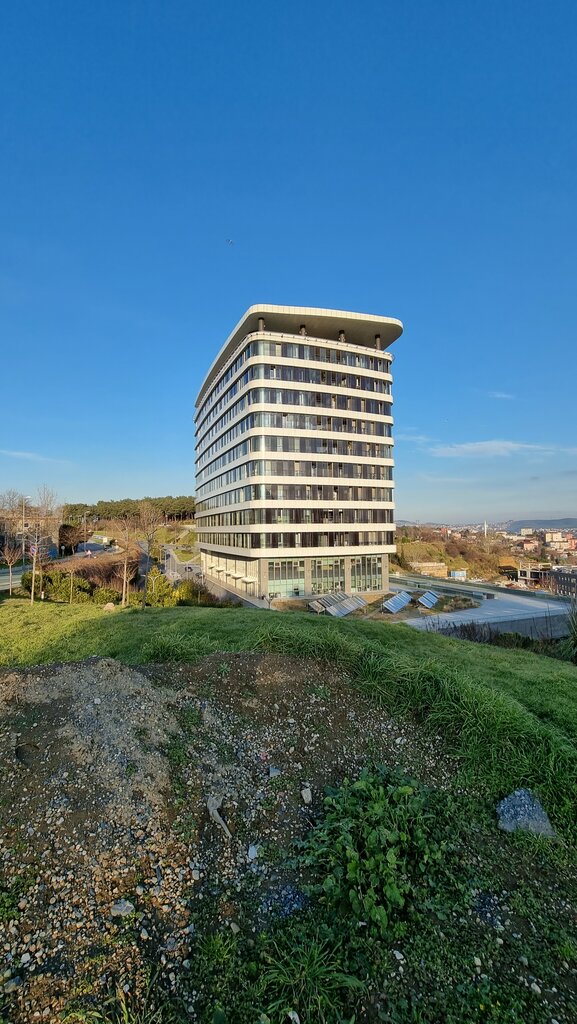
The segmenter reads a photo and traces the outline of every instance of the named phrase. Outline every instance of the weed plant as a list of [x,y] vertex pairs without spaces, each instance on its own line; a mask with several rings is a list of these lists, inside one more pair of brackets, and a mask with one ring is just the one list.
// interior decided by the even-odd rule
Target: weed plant
[[448,845],[444,837],[440,802],[433,793],[397,772],[378,768],[364,770],[357,781],[345,780],[339,788],[330,790],[324,801],[325,814],[322,821],[311,833],[306,844],[305,864],[324,877],[313,891],[322,903],[357,927],[361,921],[368,935],[384,937],[416,894],[433,883],[448,852]]

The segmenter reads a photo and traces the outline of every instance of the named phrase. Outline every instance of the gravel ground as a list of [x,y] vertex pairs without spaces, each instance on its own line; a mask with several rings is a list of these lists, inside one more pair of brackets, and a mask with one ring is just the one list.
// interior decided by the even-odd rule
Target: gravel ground
[[[208,914],[235,929],[259,929],[266,921],[304,905],[303,882],[289,863],[292,842],[305,834],[319,813],[324,786],[356,774],[370,760],[399,765],[423,781],[444,787],[455,769],[443,755],[440,742],[424,739],[415,727],[393,721],[357,694],[329,665],[270,655],[213,655],[195,666],[147,666],[137,670],[107,659],[0,673],[0,772],[3,782],[0,804],[0,937],[3,959],[0,981],[13,1023],[56,1019],[80,997],[92,995],[96,1003],[116,984],[133,991],[146,985],[151,961],[168,987],[177,991],[188,967],[188,951],[198,922]],[[187,995],[191,1020],[195,1019],[194,996]]]

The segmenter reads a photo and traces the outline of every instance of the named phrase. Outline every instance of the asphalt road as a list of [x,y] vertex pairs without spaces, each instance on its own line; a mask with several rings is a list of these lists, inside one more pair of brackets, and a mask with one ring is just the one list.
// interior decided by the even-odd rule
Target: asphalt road
[[[9,574],[8,570],[1,569],[0,572],[0,591],[9,590]],[[19,586],[23,570],[19,567],[13,571],[12,577],[13,587]],[[28,567],[23,571],[27,571]]]
[[[485,591],[495,596],[482,600],[479,607],[457,611],[440,613],[435,616],[406,620],[406,624],[418,629],[427,630],[432,628],[432,619],[438,628],[448,625],[457,625],[470,622],[489,624],[505,620],[532,619],[543,619],[569,612],[570,602],[544,594],[523,594],[481,584],[472,584],[468,587],[459,584],[459,592]],[[421,589],[429,589],[440,594],[444,593],[443,581],[428,580],[424,581],[422,577],[398,577],[391,577],[390,585],[392,590],[398,591],[406,589],[413,590],[415,580],[419,583]],[[450,585],[450,590],[457,589]]]

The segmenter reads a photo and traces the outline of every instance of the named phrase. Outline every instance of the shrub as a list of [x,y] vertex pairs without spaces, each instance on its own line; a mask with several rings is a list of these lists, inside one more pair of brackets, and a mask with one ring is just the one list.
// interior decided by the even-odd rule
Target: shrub
[[93,591],[92,599],[95,604],[103,605],[109,603],[119,603],[121,599],[121,595],[118,591],[111,588],[103,587],[98,587]]
[[170,607],[176,605],[177,597],[175,588],[159,569],[155,566],[149,571],[146,583],[146,604],[155,607]]

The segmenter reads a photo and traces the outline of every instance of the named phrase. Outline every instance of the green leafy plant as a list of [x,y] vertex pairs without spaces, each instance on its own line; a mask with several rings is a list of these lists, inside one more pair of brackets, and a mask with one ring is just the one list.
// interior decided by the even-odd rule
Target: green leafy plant
[[364,770],[356,782],[345,780],[340,788],[330,790],[324,802],[326,816],[311,833],[306,843],[305,862],[322,877],[315,890],[322,902],[367,927],[369,934],[383,936],[418,889],[428,886],[447,849],[446,840],[439,838],[436,811],[433,807],[433,793],[397,772],[376,768]]

